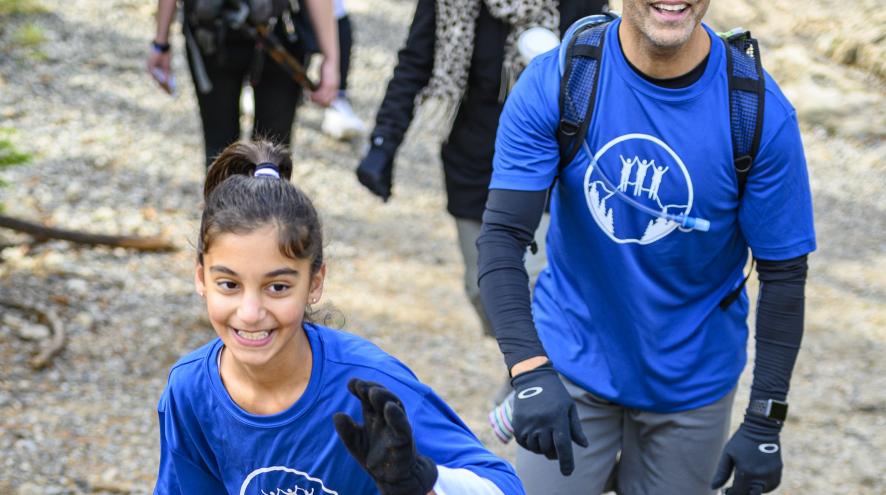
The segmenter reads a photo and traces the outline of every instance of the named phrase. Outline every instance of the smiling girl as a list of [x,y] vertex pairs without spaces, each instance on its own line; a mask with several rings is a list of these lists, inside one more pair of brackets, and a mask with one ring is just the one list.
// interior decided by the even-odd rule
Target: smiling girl
[[292,166],[287,149],[265,142],[233,144],[221,153],[209,170],[204,189],[205,203],[197,245],[196,290],[206,301],[209,320],[219,337],[181,359],[172,369],[158,407],[161,436],[161,459],[155,494],[197,493],[338,495],[353,494],[523,494],[523,488],[510,466],[485,449],[455,413],[403,364],[362,338],[311,323],[306,316],[322,296],[325,271],[320,220],[310,200],[289,181]]

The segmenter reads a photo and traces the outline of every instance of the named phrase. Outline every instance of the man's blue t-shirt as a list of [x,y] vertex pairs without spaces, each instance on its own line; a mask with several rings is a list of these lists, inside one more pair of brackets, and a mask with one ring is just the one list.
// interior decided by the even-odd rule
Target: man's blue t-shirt
[[181,359],[171,370],[167,386],[158,405],[161,434],[161,463],[155,494],[199,493],[332,495],[371,494],[379,492],[371,478],[349,453],[337,435],[332,420],[333,413],[344,412],[363,423],[361,404],[347,389],[347,383],[354,377],[381,383],[401,399],[412,427],[417,450],[443,467],[467,469],[492,482],[506,495],[525,493],[510,465],[486,450],[459,418],[430,388],[420,382],[407,367],[374,345],[357,336],[315,325],[304,325],[314,357],[312,371],[305,393],[288,409],[277,414],[264,416],[247,413],[232,400],[221,381],[217,361],[222,342],[216,339]]
[[[783,261],[815,250],[809,181],[795,111],[772,79],[766,74],[765,111],[759,152],[739,202],[730,135],[728,87],[724,44],[708,29],[712,51],[701,79],[682,89],[657,87],[637,74],[624,59],[617,33],[620,21],[614,21],[606,32],[596,103],[586,142],[596,163],[583,150],[562,170],[551,197],[551,225],[547,236],[548,268],[539,278],[534,293],[533,317],[542,343],[559,372],[596,395],[629,407],[660,412],[686,410],[710,404],[728,393],[735,385],[746,361],[748,300],[745,294],[724,311],[717,304],[742,281],[748,246],[758,259]],[[525,70],[508,99],[499,124],[491,188],[536,191],[550,187],[558,173],[559,152],[557,143],[559,76],[556,50],[538,57]],[[623,195],[654,210],[709,219],[710,232],[684,231],[676,224],[630,205]]]

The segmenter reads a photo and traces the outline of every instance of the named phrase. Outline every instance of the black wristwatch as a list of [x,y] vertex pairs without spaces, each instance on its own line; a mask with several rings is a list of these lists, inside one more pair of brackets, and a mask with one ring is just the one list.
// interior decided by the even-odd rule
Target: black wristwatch
[[170,49],[171,45],[167,42],[165,43],[161,43],[156,41],[152,41],[151,46],[154,51],[161,53],[167,53]]
[[761,400],[752,400],[748,408],[748,412],[766,418],[776,421],[780,423],[785,421],[787,416],[788,406],[787,402],[771,399]]

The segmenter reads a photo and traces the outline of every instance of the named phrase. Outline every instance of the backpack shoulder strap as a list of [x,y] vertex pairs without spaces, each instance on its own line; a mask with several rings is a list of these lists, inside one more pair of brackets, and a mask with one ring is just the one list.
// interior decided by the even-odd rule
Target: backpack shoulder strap
[[[727,70],[729,93],[730,123],[734,164],[737,182],[739,201],[742,198],[749,173],[752,167],[759,148],[763,123],[764,108],[765,84],[758,43],[747,30],[737,28],[725,33],[719,33],[726,47]],[[718,306],[725,311],[740,295],[753,271],[755,259],[752,257],[749,271],[740,284],[723,298]]]
[[568,29],[562,40],[559,51],[559,67],[561,78],[558,103],[560,114],[557,136],[560,152],[560,159],[558,170],[560,170],[572,160],[580,148],[580,143],[585,137],[592,117],[606,28],[618,17],[613,13],[589,16],[578,20]]
[[759,148],[763,123],[765,84],[758,43],[747,30],[737,28],[719,35],[725,44],[726,53],[729,95],[730,120],[734,165],[738,186],[738,198],[742,197],[749,172],[756,157]]

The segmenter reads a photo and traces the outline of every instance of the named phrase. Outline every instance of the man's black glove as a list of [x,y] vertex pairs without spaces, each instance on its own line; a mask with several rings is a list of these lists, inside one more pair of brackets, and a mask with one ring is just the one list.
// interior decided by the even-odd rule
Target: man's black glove
[[359,182],[373,193],[378,196],[386,202],[391,195],[394,152],[390,147],[386,146],[373,145],[358,166],[356,172]]
[[559,459],[561,474],[569,476],[575,468],[572,446],[573,441],[583,447],[588,447],[588,441],[582,431],[575,404],[552,365],[548,363],[531,370],[520,374],[512,378],[511,382],[515,392],[512,421],[516,439],[519,444],[530,451],[544,455],[549,459]]
[[781,458],[779,436],[780,427],[772,421],[763,418],[746,416],[745,420],[725,446],[711,486],[713,490],[725,485],[734,468],[735,473],[732,486],[724,491],[728,495],[757,495],[772,491],[780,484],[783,464]]
[[354,378],[348,384],[348,390],[361,401],[364,423],[360,426],[347,414],[339,412],[334,415],[333,419],[336,430],[341,440],[352,455],[373,479],[382,495],[425,495],[432,490],[438,475],[436,464],[430,459],[417,453],[414,442],[411,428],[401,401],[383,385]]

